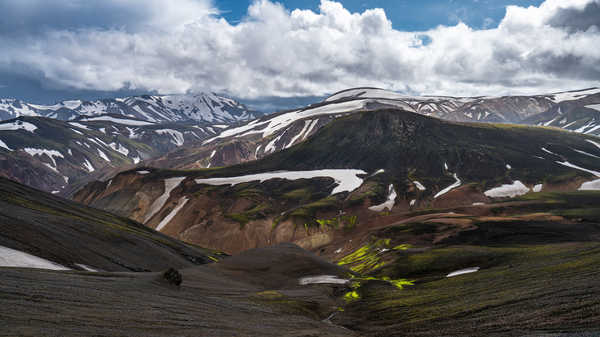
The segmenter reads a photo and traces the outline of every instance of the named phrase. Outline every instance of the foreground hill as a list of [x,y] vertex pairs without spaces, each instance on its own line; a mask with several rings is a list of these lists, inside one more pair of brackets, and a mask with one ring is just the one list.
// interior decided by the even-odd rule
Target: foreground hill
[[199,142],[216,134],[221,126],[202,123],[193,125],[182,123],[154,123],[118,115],[101,115],[90,117],[80,117],[70,122],[42,117],[22,117],[0,122],[0,175],[46,191],[65,195],[75,187],[113,171],[132,167],[144,160],[162,155],[173,149]]
[[139,119],[155,123],[160,123],[190,121],[213,123],[223,123],[227,124],[254,119],[261,114],[249,109],[235,100],[212,93],[200,93],[198,94],[159,96],[136,96],[121,98],[90,101],[73,100],[60,102],[54,105],[37,105],[13,99],[0,99],[0,120],[10,119],[22,116],[32,116],[45,117],[63,120],[72,120],[82,116],[94,116],[106,114],[115,114],[131,118]]
[[359,226],[379,213],[488,203],[496,199],[541,192],[586,189],[597,189],[600,176],[600,144],[593,137],[547,128],[500,124],[480,124],[449,122],[403,110],[384,109],[358,112],[334,120],[308,140],[260,160],[230,167],[193,171],[173,171],[142,168],[122,173],[108,181],[91,183],[74,196],[78,201],[134,219],[174,237],[190,242],[230,252],[282,242],[292,241],[308,249],[316,249],[336,239],[328,232],[329,228],[351,228]]
[[0,177],[0,266],[29,266],[51,269],[93,270],[110,271],[160,271],[171,267],[180,268],[212,262],[216,258],[220,258],[219,254],[174,240],[131,220],[123,218],[38,191]]
[[[251,250],[208,264],[180,269],[181,285],[175,285],[161,272],[122,273],[48,270],[0,267],[0,313],[4,334],[34,336],[124,336],[406,336],[590,336],[597,335],[600,315],[600,272],[597,267],[600,262],[600,191],[538,193],[484,205],[379,214],[359,226],[330,228],[341,235],[320,247],[318,257],[294,245],[285,244]],[[43,232],[50,241],[62,242],[71,235],[82,245],[95,247],[96,235],[81,235],[76,231]],[[116,248],[111,242],[104,243],[107,247],[140,254],[140,246],[121,244]],[[68,243],[62,247],[82,261],[81,247]],[[63,206],[43,203],[48,215],[61,210]],[[31,194],[21,186],[12,185],[20,192]],[[40,223],[48,220],[33,218]]]

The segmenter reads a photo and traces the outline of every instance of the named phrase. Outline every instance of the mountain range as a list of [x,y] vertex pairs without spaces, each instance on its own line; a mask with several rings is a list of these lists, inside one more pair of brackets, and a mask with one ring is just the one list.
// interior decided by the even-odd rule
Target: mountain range
[[600,135],[600,89],[595,88],[561,93],[528,96],[471,97],[407,96],[384,90],[371,88],[358,88],[347,90],[334,94],[323,101],[298,110],[286,111],[270,115],[224,130],[217,136],[207,139],[202,147],[179,149],[162,158],[157,158],[151,162],[151,166],[167,168],[201,168],[231,165],[260,158],[270,154],[290,147],[307,139],[322,127],[341,116],[367,110],[370,111],[385,108],[395,108],[450,121],[486,123],[508,123],[552,127],[590,135]]
[[201,121],[216,124],[251,120],[262,114],[252,111],[242,104],[232,99],[212,93],[199,93],[195,94],[156,96],[147,95],[91,101],[73,100],[59,102],[53,105],[42,105],[29,103],[15,99],[0,99],[0,120],[4,120],[24,116],[47,117],[62,120],[73,120],[82,116],[92,116],[108,114],[118,114],[130,118],[139,119],[154,123],[190,121]]
[[179,171],[143,168],[126,171],[107,181],[88,184],[74,196],[75,200],[134,219],[158,230],[185,241],[232,253],[245,249],[292,241],[306,248],[315,248],[334,239],[319,230],[326,221],[361,223],[383,211],[402,212],[411,210],[488,204],[494,200],[532,193],[598,188],[600,151],[600,142],[594,137],[557,129],[505,124],[450,122],[405,110],[384,108],[377,110],[355,112],[332,120],[304,141],[258,160],[221,168]]

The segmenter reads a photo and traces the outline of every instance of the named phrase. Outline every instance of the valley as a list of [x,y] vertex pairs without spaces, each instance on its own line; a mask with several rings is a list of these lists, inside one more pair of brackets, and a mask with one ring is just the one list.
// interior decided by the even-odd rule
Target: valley
[[[377,90],[352,88],[299,111],[286,111],[229,126],[207,122],[158,122],[116,114],[83,115],[69,121],[45,117],[20,117],[0,123],[4,149],[0,154],[9,179],[0,178],[0,299],[0,317],[8,334],[44,336],[130,335],[161,336],[206,334],[213,336],[529,336],[593,334],[599,332],[600,290],[596,265],[600,260],[600,144],[590,118],[580,131],[530,121],[552,109],[576,109],[598,99],[594,90],[568,94],[576,101],[560,101],[567,94],[527,98],[528,108],[519,111],[520,98],[407,98]],[[513,110],[520,122],[495,115],[475,122],[461,111],[491,108]],[[48,191],[43,193],[14,180]]]

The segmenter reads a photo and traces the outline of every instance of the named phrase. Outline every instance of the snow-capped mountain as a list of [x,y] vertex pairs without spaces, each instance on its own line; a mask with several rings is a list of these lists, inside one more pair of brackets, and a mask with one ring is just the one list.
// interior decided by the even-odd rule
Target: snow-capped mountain
[[197,143],[216,134],[222,125],[211,125],[207,123],[191,125],[183,123],[155,123],[118,115],[99,115],[95,116],[81,116],[71,122],[42,117],[24,117],[0,122],[0,176],[4,176],[39,189],[55,193],[64,193],[74,186],[99,177],[108,172],[134,166],[144,160],[163,155],[167,152],[186,145]]
[[[336,93],[323,101],[301,109],[277,113],[233,127],[224,130],[219,134],[204,141],[204,146],[185,150],[188,156],[178,155],[176,163],[178,168],[201,168],[230,165],[257,159],[290,147],[308,139],[321,128],[337,118],[361,111],[371,111],[383,108],[394,108],[451,121],[461,122],[508,123],[558,127],[566,130],[593,135],[600,135],[600,89],[596,88],[567,92],[526,96],[472,97],[417,96],[408,96],[376,88],[355,88]],[[160,167],[173,167],[175,162],[169,157],[154,161],[153,165]]]
[[73,100],[60,102],[54,105],[37,105],[13,99],[0,99],[0,120],[4,120],[24,116],[36,116],[53,118],[61,120],[72,120],[82,116],[91,116],[109,113],[122,115],[155,123],[189,121],[202,121],[212,123],[232,123],[251,120],[261,115],[232,99],[210,93],[160,96],[140,96],[92,101]]

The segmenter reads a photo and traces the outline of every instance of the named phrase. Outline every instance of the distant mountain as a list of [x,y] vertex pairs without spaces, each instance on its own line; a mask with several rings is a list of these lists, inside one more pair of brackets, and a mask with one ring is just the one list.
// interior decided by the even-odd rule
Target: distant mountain
[[[108,181],[91,183],[77,193],[75,199],[90,205],[129,217],[179,239],[229,252],[280,242],[292,241],[306,248],[321,241],[308,229],[345,218],[349,222],[366,221],[385,209],[401,212],[413,209],[430,209],[488,203],[497,198],[520,195],[531,192],[568,191],[599,188],[600,141],[595,137],[549,128],[504,124],[451,122],[397,109],[379,109],[352,113],[344,117],[334,118],[308,139],[294,146],[297,140],[314,131],[311,127],[318,119],[298,113],[287,113],[306,118],[299,123],[305,130],[297,130],[288,116],[281,114],[268,120],[273,123],[260,126],[254,136],[261,140],[263,132],[271,133],[269,144],[276,144],[282,133],[274,134],[277,130],[290,130],[295,139],[281,142],[281,151],[266,150],[270,155],[258,160],[228,167],[190,171],[160,170],[145,168],[124,172]],[[246,126],[245,134],[253,133],[252,127],[264,122],[257,121]],[[307,112],[318,110],[325,114],[324,106]],[[221,136],[234,129],[222,131]]]
[[199,145],[201,141],[216,134],[223,125],[214,125],[204,122],[198,122],[193,125],[182,123],[164,123],[160,124],[118,115],[99,115],[88,117],[79,117],[70,122],[42,117],[24,117],[0,122],[0,175],[48,192],[65,194],[81,184],[119,170],[134,166],[144,160],[162,155],[173,149],[195,143]]
[[331,96],[322,102],[299,109],[272,114],[223,131],[218,135],[205,141],[202,147],[179,149],[165,157],[152,161],[151,166],[167,168],[202,168],[231,165],[261,158],[307,140],[321,128],[340,117],[362,111],[371,111],[384,108],[394,108],[451,121],[489,123],[507,123],[557,127],[566,130],[592,135],[600,135],[600,89],[595,88],[569,92],[528,96],[478,97],[408,96],[384,90],[372,88],[357,88],[342,91]]
[[111,113],[156,123],[190,121],[200,121],[212,123],[232,123],[251,120],[261,115],[261,113],[249,110],[246,106],[232,99],[210,93],[193,94],[160,96],[139,96],[91,101],[72,100],[60,102],[54,105],[37,105],[13,99],[0,99],[0,120],[10,119],[22,116],[37,116],[53,118],[61,120],[73,120],[81,116],[93,116]]

